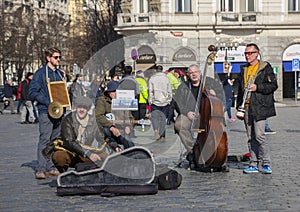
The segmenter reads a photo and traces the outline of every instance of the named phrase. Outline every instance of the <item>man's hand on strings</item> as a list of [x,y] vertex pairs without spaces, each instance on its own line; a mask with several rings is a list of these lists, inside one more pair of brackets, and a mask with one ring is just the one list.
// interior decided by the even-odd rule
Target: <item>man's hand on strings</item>
[[195,113],[191,111],[187,113],[187,117],[191,120],[195,119],[199,117],[199,113],[198,112],[195,116]]

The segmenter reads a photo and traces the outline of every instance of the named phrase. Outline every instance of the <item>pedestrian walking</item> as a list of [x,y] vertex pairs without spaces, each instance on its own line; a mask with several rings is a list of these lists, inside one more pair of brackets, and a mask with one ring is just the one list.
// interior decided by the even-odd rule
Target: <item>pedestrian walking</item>
[[151,76],[148,82],[148,86],[149,90],[148,95],[148,100],[151,107],[152,112],[151,113],[151,121],[154,132],[154,136],[157,141],[164,141],[166,136],[166,132],[165,131],[168,114],[169,106],[172,100],[172,89],[171,84],[168,78],[165,73],[162,72],[162,68],[158,68],[157,67],[156,72],[153,76]]
[[[35,117],[33,109],[33,104],[31,100],[29,99],[29,95],[28,97],[30,83],[33,77],[33,73],[32,72],[28,72],[26,75],[25,79],[21,82],[21,89],[17,89],[21,91],[21,99],[20,99],[22,103],[21,118],[21,124],[34,123],[35,121]],[[26,120],[27,116],[28,114],[28,121]]]

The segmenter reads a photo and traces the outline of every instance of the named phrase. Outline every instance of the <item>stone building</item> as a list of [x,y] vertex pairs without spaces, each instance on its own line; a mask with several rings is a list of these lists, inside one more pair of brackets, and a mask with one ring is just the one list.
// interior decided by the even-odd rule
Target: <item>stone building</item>
[[[297,67],[297,62],[300,58],[300,0],[185,0],[122,0],[122,13],[118,13],[118,23],[115,29],[121,34],[129,38],[126,46],[125,59],[127,63],[131,64],[130,52],[133,47],[137,49],[139,57],[136,64],[146,68],[154,64],[162,64],[165,69],[176,67],[184,69],[191,63],[198,63],[203,68],[208,52],[207,48],[211,43],[219,48],[213,68],[221,78],[224,73],[223,65],[224,61],[232,62],[232,74],[238,74],[240,64],[245,63],[244,54],[245,44],[252,42],[256,43],[261,49],[260,57],[264,60],[269,61],[273,67],[273,71],[277,74],[279,87],[275,95],[276,100],[280,101],[284,98],[293,98],[300,95],[294,90],[300,85],[299,72],[293,72],[293,67]],[[144,33],[151,33],[153,40],[150,35],[145,39]]]

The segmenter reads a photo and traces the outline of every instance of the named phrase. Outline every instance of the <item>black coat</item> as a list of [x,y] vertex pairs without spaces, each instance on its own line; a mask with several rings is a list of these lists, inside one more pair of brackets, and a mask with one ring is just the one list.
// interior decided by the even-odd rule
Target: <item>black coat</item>
[[[175,108],[177,113],[180,114],[187,115],[187,113],[191,111],[194,112],[196,107],[197,97],[195,98],[191,92],[191,81],[189,80],[186,82],[181,84],[176,91],[174,96],[172,97],[175,101]],[[223,104],[227,103],[225,102],[224,91],[222,85],[218,80],[208,77],[206,77],[205,89],[207,90],[212,89],[216,92],[216,97],[220,99],[223,103]]]
[[[251,92],[250,100],[249,115],[252,115],[255,121],[263,120],[269,117],[275,116],[276,112],[274,102],[275,102],[274,97],[274,92],[277,90],[278,86],[277,82],[276,77],[271,66],[268,62],[259,61],[259,65],[256,77],[253,83],[257,85],[257,89],[255,92]],[[245,75],[248,65],[244,65],[246,66],[241,66],[241,71],[238,80],[239,84],[238,89],[237,104],[237,108],[241,105],[243,101],[244,89],[244,83]]]

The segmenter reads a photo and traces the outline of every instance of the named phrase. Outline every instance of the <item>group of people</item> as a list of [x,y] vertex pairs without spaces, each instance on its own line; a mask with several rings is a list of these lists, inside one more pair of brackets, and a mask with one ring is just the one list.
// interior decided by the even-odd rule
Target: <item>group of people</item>
[[[35,175],[36,179],[44,179],[48,176],[55,176],[82,162],[90,162],[103,161],[107,155],[134,146],[132,139],[134,135],[134,121],[146,118],[147,108],[151,110],[151,119],[155,140],[160,141],[165,139],[165,129],[167,122],[174,122],[174,128],[186,150],[184,154],[188,160],[192,158],[195,141],[191,127],[195,120],[201,119],[201,115],[195,109],[200,90],[202,72],[197,64],[190,65],[187,71],[188,80],[181,81],[175,70],[170,70],[167,74],[162,72],[162,69],[156,69],[155,73],[146,80],[141,70],[136,73],[136,77],[132,77],[132,69],[127,67],[127,75],[120,80],[110,80],[103,92],[96,100],[82,95],[74,99],[72,106],[75,110],[59,118],[52,118],[48,113],[48,108],[50,101],[47,82],[63,81],[65,73],[59,69],[61,54],[59,49],[52,47],[45,51],[45,65],[30,76],[31,80],[28,92],[27,99],[31,101],[37,101],[39,116],[39,139],[37,151],[38,164]],[[265,133],[266,119],[276,115],[274,103],[274,93],[278,87],[275,75],[270,64],[258,59],[259,49],[256,44],[252,43],[246,46],[245,53],[247,64],[241,68],[238,80],[239,85],[237,101],[237,110],[245,97],[246,101],[244,123],[247,131],[248,143],[250,154],[250,163],[248,168],[243,173],[257,173],[261,164],[263,173],[271,173],[269,148]],[[124,90],[134,89],[134,98],[138,98],[138,111],[112,111],[112,103],[119,89]],[[216,96],[224,102],[223,95],[223,86],[216,79],[208,78],[205,84],[205,89],[208,95]],[[95,108],[92,116],[89,112],[93,104]],[[248,95],[244,95],[245,90],[249,91]],[[248,83],[249,78],[253,80]]]

